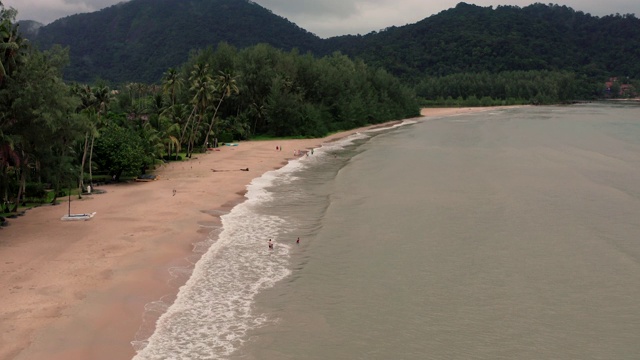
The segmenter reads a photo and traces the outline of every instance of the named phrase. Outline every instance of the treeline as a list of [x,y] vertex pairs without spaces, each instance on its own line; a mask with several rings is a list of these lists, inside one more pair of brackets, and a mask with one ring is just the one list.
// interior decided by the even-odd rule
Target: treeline
[[[205,66],[209,69],[206,75],[214,78],[215,87],[219,88],[220,83],[231,81],[237,85],[237,91],[228,93],[219,107],[219,117],[231,124],[243,124],[235,127],[221,128],[222,132],[233,132],[235,137],[246,138],[255,135],[317,137],[336,131],[418,115],[419,110],[414,93],[386,71],[369,67],[363,61],[355,61],[338,53],[318,59],[309,54],[301,55],[296,51],[285,52],[263,44],[241,50],[222,42],[214,52],[211,48],[194,53],[175,75],[169,70],[163,79],[163,88],[176,87],[167,91],[174,92],[178,103],[188,107],[193,94],[192,88],[197,81],[194,73]],[[214,99],[221,99],[220,93],[214,93]],[[244,131],[230,130],[243,127]]]
[[161,86],[131,83],[124,86],[64,84],[61,71],[68,62],[68,50],[57,47],[41,52],[29,47],[14,25],[15,10],[4,8],[0,2],[0,180],[1,212],[16,211],[20,204],[53,194],[53,203],[63,190],[73,187],[81,194],[96,178],[117,180],[126,175],[136,176],[164,160],[178,159],[213,146],[215,141],[228,142],[260,136],[281,137],[321,137],[331,132],[418,115],[419,109],[413,92],[384,70],[374,69],[337,53],[320,59],[312,56],[278,50],[268,45],[260,45],[240,50],[223,43],[216,50],[208,49],[192,53],[188,61],[179,68],[166,70]]
[[549,104],[568,103],[578,99],[592,99],[603,96],[603,84],[594,83],[584,78],[577,77],[574,73],[559,71],[509,71],[495,74],[486,72],[476,73],[463,73],[437,77],[425,77],[416,87],[416,94],[421,98],[426,99],[425,104],[432,106],[481,106],[527,104]]

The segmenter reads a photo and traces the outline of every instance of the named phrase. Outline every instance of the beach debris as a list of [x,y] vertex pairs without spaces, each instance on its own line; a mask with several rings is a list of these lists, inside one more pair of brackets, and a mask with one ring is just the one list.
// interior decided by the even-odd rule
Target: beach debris
[[158,177],[157,175],[147,174],[141,174],[143,175],[139,175],[135,180],[135,181],[140,182],[146,182],[153,181],[158,179]]
[[222,172],[239,171],[249,171],[249,170],[248,166],[247,168],[243,168],[235,170],[231,170],[227,169],[228,170],[223,170],[211,169],[212,172]]

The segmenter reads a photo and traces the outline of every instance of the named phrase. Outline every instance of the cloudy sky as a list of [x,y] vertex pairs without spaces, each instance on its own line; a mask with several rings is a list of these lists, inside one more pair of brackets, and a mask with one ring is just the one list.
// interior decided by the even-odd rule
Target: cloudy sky
[[[419,0],[253,0],[257,3],[303,28],[322,37],[350,34],[364,34],[391,26],[399,26],[414,23],[439,12],[453,7],[462,0],[441,0],[437,1]],[[72,14],[96,11],[123,1],[121,0],[0,0],[7,7],[12,7],[18,10],[18,20],[34,20],[47,24],[59,18]],[[558,2],[543,0],[466,0],[467,3],[482,6],[513,5],[523,7],[535,2],[548,3],[556,3],[597,16],[633,13],[640,18],[640,0],[563,0]]]

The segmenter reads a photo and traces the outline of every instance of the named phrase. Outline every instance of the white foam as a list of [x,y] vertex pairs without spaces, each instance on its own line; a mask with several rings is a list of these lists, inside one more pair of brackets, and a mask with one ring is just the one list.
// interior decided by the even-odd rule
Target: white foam
[[[255,208],[272,199],[272,194],[266,189],[277,181],[285,181],[301,165],[292,163],[279,170],[270,172],[254,180],[247,188],[246,201],[232,209],[230,213],[221,217],[223,227],[217,241],[212,243],[193,269],[191,276],[181,288],[173,304],[158,319],[155,332],[147,339],[138,339],[131,343],[138,353],[133,359],[157,359],[178,358],[217,359],[228,355],[241,344],[247,331],[269,321],[269,316],[262,314],[253,314],[251,305],[257,293],[273,285],[290,274],[289,265],[289,245],[278,243],[276,234],[286,228],[287,223],[277,216],[261,214]],[[172,276],[185,275],[187,268],[171,268]],[[275,249],[269,250],[266,243],[269,238],[275,239]],[[162,310],[162,304],[152,303],[148,310]],[[198,244],[193,250],[201,250],[203,244]]]
[[[228,214],[221,216],[222,227],[212,231],[212,238],[217,236],[217,241],[207,240],[194,245],[194,252],[203,254],[193,268],[173,267],[170,271],[173,278],[192,274],[179,291],[174,302],[168,309],[163,301],[148,304],[148,312],[164,312],[158,319],[153,334],[147,339],[138,337],[132,344],[137,353],[134,360],[165,359],[219,359],[228,356],[242,344],[248,331],[270,321],[278,321],[267,314],[256,314],[251,310],[255,296],[261,291],[270,287],[290,274],[289,245],[278,242],[277,233],[287,232],[288,223],[278,216],[260,213],[260,206],[273,200],[273,194],[269,190],[269,186],[285,184],[296,179],[296,172],[329,153],[341,150],[358,140],[371,137],[364,133],[358,133],[344,139],[326,144],[314,151],[314,155],[300,157],[278,170],[268,172],[252,181],[247,187],[246,201],[232,209]],[[268,250],[267,241],[270,237],[276,242],[273,250]]]

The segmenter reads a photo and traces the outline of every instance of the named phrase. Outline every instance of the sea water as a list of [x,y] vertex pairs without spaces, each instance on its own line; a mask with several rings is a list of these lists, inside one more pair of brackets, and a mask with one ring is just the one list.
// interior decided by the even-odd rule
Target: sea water
[[[246,201],[222,217],[223,230],[204,255],[136,359],[636,359],[640,354],[640,108],[635,106],[588,104],[562,107],[526,107],[431,119],[384,130],[359,134],[348,139],[326,145],[279,170],[268,173],[250,184]],[[273,239],[275,248],[268,250],[267,239]]]

